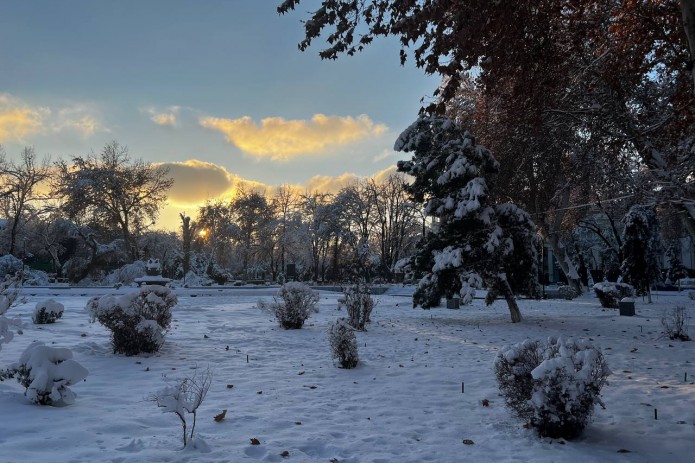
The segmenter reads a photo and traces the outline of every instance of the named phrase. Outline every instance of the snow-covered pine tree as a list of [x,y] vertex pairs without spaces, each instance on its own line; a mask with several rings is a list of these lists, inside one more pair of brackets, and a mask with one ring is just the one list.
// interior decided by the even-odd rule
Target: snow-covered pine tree
[[449,297],[459,293],[465,303],[472,299],[474,288],[484,284],[494,295],[501,294],[507,302],[513,322],[521,321],[521,316],[514,294],[515,290],[536,295],[537,291],[536,251],[534,245],[535,228],[528,214],[513,204],[494,204],[490,197],[490,186],[500,166],[488,149],[478,144],[473,136],[452,120],[436,116],[422,116],[401,134],[395,145],[395,150],[414,153],[410,161],[399,161],[398,170],[414,177],[414,181],[407,188],[414,201],[425,204],[426,215],[436,218],[432,230],[420,244],[412,262],[413,268],[425,273],[414,295],[413,303],[425,308],[438,305],[442,295]]
[[660,278],[658,254],[660,247],[660,225],[653,206],[635,205],[628,212],[624,218],[625,227],[623,243],[623,253],[624,259],[621,266],[621,271],[624,281],[634,286],[638,295],[648,295],[651,303],[650,284]]

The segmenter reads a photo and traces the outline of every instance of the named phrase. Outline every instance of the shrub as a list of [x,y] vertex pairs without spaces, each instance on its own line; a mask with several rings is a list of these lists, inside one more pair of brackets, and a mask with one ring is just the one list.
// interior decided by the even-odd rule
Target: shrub
[[129,356],[141,353],[148,353],[157,352],[164,343],[164,331],[168,329],[172,319],[172,308],[177,304],[177,296],[168,288],[156,285],[147,285],[137,290],[120,296],[109,295],[91,299],[87,304],[86,309],[89,313],[92,321],[97,321],[111,331],[112,344],[114,353],[122,353]]
[[316,305],[319,300],[318,293],[314,291],[305,284],[298,282],[287,282],[281,288],[277,296],[274,296],[274,302],[269,304],[259,301],[259,308],[270,311],[276,318],[281,326],[286,329],[300,329],[311,313],[317,311]]
[[[194,437],[197,415],[197,410],[204,400],[212,383],[213,374],[208,365],[207,369],[201,372],[195,371],[193,375],[178,380],[172,385],[167,386],[151,396],[150,400],[155,402],[164,412],[176,414],[180,421],[182,426],[182,436],[184,449],[190,442],[194,442]],[[186,413],[192,414],[192,425],[189,435],[187,431],[187,420]]]
[[357,330],[364,331],[366,323],[371,321],[370,319],[371,313],[376,303],[374,299],[370,294],[370,290],[368,286],[358,284],[353,287],[345,288],[344,293],[345,304],[348,316],[348,323]]
[[634,297],[635,290],[631,285],[624,283],[612,283],[605,282],[601,283],[598,283],[594,285],[593,289],[603,308],[618,308],[620,300],[626,297]]
[[63,304],[59,303],[52,299],[48,299],[48,300],[37,303],[32,318],[33,324],[48,324],[55,323],[56,320],[62,317],[64,310]]
[[350,369],[356,367],[358,363],[358,359],[357,340],[353,329],[343,317],[329,326],[328,333],[329,340],[333,358],[338,360],[341,368]]
[[527,340],[521,343],[505,347],[499,352],[495,361],[495,373],[500,390],[507,404],[518,417],[527,421],[540,435],[545,437],[570,439],[579,435],[588,423],[596,403],[603,405],[599,397],[602,387],[607,383],[606,379],[610,372],[601,352],[585,340],[561,339],[551,338],[546,342]]
[[665,311],[661,318],[661,322],[664,330],[664,334],[672,340],[688,341],[691,339],[688,334],[688,330],[690,317],[686,307],[678,306],[670,310]]
[[14,364],[0,376],[7,377],[16,377],[19,383],[26,388],[25,395],[31,402],[41,405],[63,406],[72,404],[75,400],[75,395],[68,386],[74,385],[87,377],[88,371],[72,358],[72,352],[68,349],[45,346],[42,342],[34,342],[28,346],[21,356],[19,362]]
[[688,295],[690,300],[695,300],[695,291],[689,291]]
[[571,300],[579,296],[579,294],[575,289],[570,286],[564,285],[566,286],[560,286],[558,289],[559,296],[563,299],[567,300]]

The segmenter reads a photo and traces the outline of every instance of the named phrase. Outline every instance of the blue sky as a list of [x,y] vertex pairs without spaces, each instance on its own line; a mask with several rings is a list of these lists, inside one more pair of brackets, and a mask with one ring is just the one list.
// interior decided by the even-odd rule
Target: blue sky
[[133,157],[156,163],[174,163],[177,184],[170,200],[173,208],[199,203],[203,197],[212,198],[224,193],[233,183],[243,179],[269,186],[287,183],[307,187],[329,187],[335,179],[376,174],[394,165],[399,156],[390,151],[398,134],[416,118],[421,98],[431,95],[439,80],[410,65],[400,67],[396,40],[379,41],[362,54],[333,61],[320,61],[317,45],[303,53],[296,48],[304,33],[301,21],[318,2],[302,3],[298,12],[280,17],[275,11],[278,1],[240,0],[168,1],[55,1],[11,0],[0,3],[0,141],[11,158],[25,145],[33,145],[38,153],[65,158],[99,150],[111,139],[128,146]]

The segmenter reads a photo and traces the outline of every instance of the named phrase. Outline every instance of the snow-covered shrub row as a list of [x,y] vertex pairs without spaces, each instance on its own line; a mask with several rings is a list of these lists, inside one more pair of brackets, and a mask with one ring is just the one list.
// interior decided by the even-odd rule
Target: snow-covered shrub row
[[328,332],[328,336],[333,358],[338,360],[341,368],[350,369],[356,367],[359,361],[356,336],[353,329],[344,318],[337,320],[329,326]]
[[308,318],[312,312],[317,312],[316,304],[318,303],[319,299],[318,293],[314,291],[308,286],[300,282],[287,282],[280,289],[277,296],[273,297],[273,302],[267,304],[263,301],[259,301],[258,305],[260,309],[268,311],[274,315],[282,327],[286,329],[300,329]]
[[55,323],[56,320],[62,317],[64,310],[63,304],[59,303],[52,299],[48,299],[37,303],[33,313],[32,320],[34,324],[48,324]]
[[665,311],[662,316],[661,321],[663,327],[664,333],[669,339],[674,340],[688,341],[691,339],[688,332],[690,317],[687,308],[680,306]]
[[370,318],[371,313],[376,303],[374,299],[370,294],[369,286],[357,284],[353,287],[349,287],[344,290],[345,303],[348,316],[348,323],[354,328],[361,331],[365,330],[366,323],[371,321]]
[[560,298],[567,300],[571,300],[579,296],[579,293],[573,288],[570,286],[567,285],[563,286],[559,286],[558,291]]
[[624,283],[619,283],[601,282],[594,285],[593,289],[603,308],[619,308],[619,302],[622,298],[629,297],[633,297],[635,293],[634,289],[631,285]]
[[0,378],[16,378],[20,384],[26,388],[25,395],[32,403],[43,405],[63,406],[73,404],[75,400],[75,395],[69,387],[85,379],[89,371],[73,359],[72,352],[66,348],[57,348],[46,346],[41,342],[36,341],[29,345],[22,354],[19,361],[0,374]]
[[596,402],[603,406],[599,396],[602,387],[606,384],[610,371],[600,350],[584,339],[567,339],[550,337],[547,342],[527,340],[521,343],[504,347],[497,355],[494,368],[499,388],[507,404],[520,418],[529,422],[542,437],[574,439],[588,424]]
[[172,309],[178,301],[176,295],[168,288],[156,285],[148,285],[120,296],[108,295],[92,299],[85,305],[92,322],[97,321],[112,332],[112,341],[114,353],[122,353],[129,356],[141,353],[148,353],[157,352],[164,343],[164,333],[169,327],[172,317]]

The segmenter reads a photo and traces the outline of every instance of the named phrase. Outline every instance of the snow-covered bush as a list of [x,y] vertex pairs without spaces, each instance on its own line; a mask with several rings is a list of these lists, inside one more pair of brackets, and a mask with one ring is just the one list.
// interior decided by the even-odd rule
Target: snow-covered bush
[[349,287],[344,290],[344,295],[346,308],[348,315],[348,323],[357,330],[364,331],[366,323],[371,321],[370,316],[376,302],[370,294],[370,290],[368,286],[358,284],[353,287]]
[[560,297],[561,298],[567,300],[571,300],[579,296],[579,293],[573,288],[570,286],[566,285],[564,286],[560,286],[558,289],[558,293]]
[[690,300],[695,300],[695,291],[689,291],[688,295]]
[[125,265],[120,268],[115,270],[107,275],[102,282],[103,285],[108,286],[115,286],[119,284],[124,285],[131,285],[135,279],[145,276],[146,272],[145,262],[140,260]]
[[688,335],[688,330],[690,318],[688,311],[685,307],[678,306],[670,310],[666,310],[662,315],[661,322],[663,327],[664,333],[669,339],[674,340],[688,341],[692,338]]
[[109,295],[91,299],[85,306],[93,321],[97,321],[112,332],[112,341],[114,353],[122,353],[129,356],[141,353],[148,353],[157,352],[164,343],[164,333],[169,327],[172,317],[172,309],[178,301],[176,295],[168,288],[156,285],[148,285],[121,296]]
[[259,301],[259,308],[269,311],[274,314],[280,325],[286,329],[300,329],[311,313],[317,311],[316,305],[319,299],[318,293],[314,291],[308,286],[300,282],[287,282],[281,288],[277,296],[274,296],[274,301],[268,304]]
[[624,283],[619,283],[601,282],[594,285],[593,289],[603,308],[618,308],[620,300],[626,297],[634,297],[635,290],[631,285]]
[[212,283],[212,279],[206,275],[198,274],[190,270],[186,275],[184,281],[180,282],[188,287],[203,286],[210,286]]
[[600,350],[582,339],[549,338],[547,342],[527,340],[521,343],[504,347],[498,354],[495,361],[495,373],[500,390],[507,404],[517,416],[529,422],[541,436],[571,438],[576,437],[588,423],[596,403],[603,405],[599,397],[602,388],[606,383],[610,371]]
[[47,273],[43,271],[39,270],[25,268],[23,272],[24,276],[24,286],[48,286],[49,282],[49,277]]
[[37,303],[33,313],[32,320],[34,324],[48,324],[55,323],[56,320],[62,317],[64,310],[63,304],[59,303],[52,299],[48,299]]
[[333,358],[338,360],[341,368],[350,369],[356,367],[358,363],[358,353],[356,336],[353,329],[343,317],[329,326],[328,332],[328,336]]
[[23,264],[21,260],[13,255],[9,254],[0,257],[0,279],[5,279],[9,275],[13,275],[22,270]]
[[75,400],[75,395],[69,387],[85,379],[89,371],[73,359],[72,352],[66,348],[57,348],[46,346],[41,342],[32,342],[22,354],[19,361],[11,366],[4,374],[5,377],[14,377],[26,388],[25,395],[31,402],[41,405],[63,406],[73,404]]

